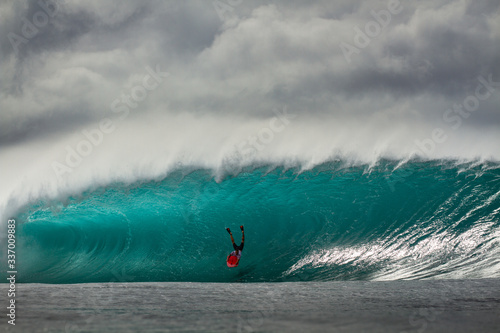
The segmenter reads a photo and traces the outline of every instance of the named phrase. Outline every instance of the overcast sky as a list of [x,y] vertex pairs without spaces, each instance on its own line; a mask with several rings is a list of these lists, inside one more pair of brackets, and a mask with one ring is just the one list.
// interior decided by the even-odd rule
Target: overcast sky
[[[378,114],[411,121],[441,122],[446,109],[461,102],[477,88],[479,75],[500,82],[500,1],[402,1],[399,5],[386,1],[262,1],[238,0],[204,1],[77,1],[47,0],[49,14],[34,0],[30,1],[1,1],[0,8],[1,53],[0,102],[0,142],[4,145],[65,131],[73,131],[112,114],[111,103],[143,80],[147,66],[170,74],[134,111],[134,117],[152,112],[232,115],[266,117],[276,105],[286,105],[296,113],[312,117],[325,114],[365,121]],[[491,97],[481,101],[475,112],[462,123],[468,126],[500,126],[499,94],[498,87]],[[372,11],[390,13],[392,17],[378,31]],[[365,46],[366,38],[359,37],[356,45],[357,28],[372,35]],[[345,55],[341,45],[357,52]],[[38,22],[37,32],[25,27]]]

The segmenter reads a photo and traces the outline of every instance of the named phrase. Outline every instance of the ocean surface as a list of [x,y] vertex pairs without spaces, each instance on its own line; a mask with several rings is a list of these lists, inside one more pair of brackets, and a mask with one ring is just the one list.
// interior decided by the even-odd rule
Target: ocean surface
[[[310,169],[279,166],[265,166],[237,169],[216,175],[210,170],[180,168],[159,179],[144,179],[128,183],[118,182],[57,198],[36,198],[19,208],[16,214],[17,283],[167,282],[267,282],[424,279],[461,279],[500,278],[500,164],[491,162],[461,162],[445,160],[425,161],[394,161],[384,160],[372,165],[354,165],[339,161],[322,164]],[[230,227],[238,244],[241,236],[239,225],[245,225],[245,248],[238,269],[228,269],[224,259],[233,248],[225,228]]]
[[187,282],[137,283],[59,284],[19,284],[18,289],[17,323],[15,327],[4,323],[0,324],[8,332],[227,332],[381,332],[415,333],[430,332],[499,332],[500,319],[500,279],[482,279],[476,280],[352,281],[277,283],[191,283]]

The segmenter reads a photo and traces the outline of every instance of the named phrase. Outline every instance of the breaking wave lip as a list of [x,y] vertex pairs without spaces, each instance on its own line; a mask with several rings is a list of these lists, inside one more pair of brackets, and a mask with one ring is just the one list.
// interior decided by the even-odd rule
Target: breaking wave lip
[[[66,164],[69,151],[77,149],[78,145],[88,139],[83,133],[92,132],[100,124],[89,124],[79,130],[64,132],[14,145],[6,145],[0,152],[0,161],[3,167],[3,185],[0,189],[0,216],[2,220],[15,213],[20,206],[41,198],[61,198],[81,193],[89,189],[107,186],[116,182],[132,183],[150,180],[158,181],[179,169],[211,169],[219,181],[228,174],[235,175],[246,168],[267,165],[311,170],[331,161],[341,161],[346,167],[360,165],[375,166],[386,159],[399,162],[396,168],[418,159],[434,161],[441,160],[452,160],[461,163],[474,162],[479,164],[490,161],[497,164],[500,160],[500,133],[490,128],[478,130],[465,126],[458,131],[449,131],[445,142],[429,146],[429,136],[436,126],[416,120],[410,124],[394,118],[374,116],[362,120],[324,115],[295,115],[292,107],[288,112],[285,106],[261,118],[232,114],[225,117],[216,115],[185,112],[178,114],[166,112],[134,117],[120,122],[115,131],[103,137],[100,144],[93,146],[91,153],[69,172],[58,176],[54,169],[54,163]],[[428,147],[421,149],[416,145],[415,140],[426,143]]]
[[[492,162],[465,162],[446,160],[425,161],[409,160],[381,160],[376,164],[359,164],[338,160],[310,168],[270,165],[251,166],[225,170],[224,176],[218,178],[215,170],[199,168],[180,168],[161,179],[148,179],[138,182],[116,182],[103,187],[96,187],[62,198],[37,199],[18,210],[20,263],[25,265],[19,281],[60,283],[118,281],[254,281],[379,280],[440,278],[483,278],[500,277],[500,165]],[[241,265],[237,270],[228,270],[224,261],[231,244],[223,228],[230,226],[235,229],[242,224],[246,226],[247,242]]]
[[[198,170],[208,170],[218,183],[229,177],[236,176],[240,173],[259,168],[264,168],[271,170],[278,168],[290,169],[298,173],[305,172],[316,169],[320,170],[333,166],[337,169],[347,169],[353,167],[362,167],[368,173],[378,166],[383,165],[389,166],[393,172],[408,164],[415,163],[431,163],[458,168],[460,173],[478,167],[483,171],[491,169],[500,168],[500,163],[494,159],[490,160],[482,158],[450,158],[428,159],[417,156],[408,156],[404,158],[387,158],[379,156],[372,160],[359,159],[356,155],[344,154],[339,153],[326,158],[316,159],[303,159],[287,157],[280,159],[259,158],[259,156],[243,157],[237,150],[215,163],[205,164],[200,162],[196,163],[180,160],[162,167],[156,166],[152,168],[136,165],[138,171],[130,170],[123,174],[119,169],[115,175],[109,170],[102,174],[92,172],[74,177],[70,181],[58,179],[52,174],[45,178],[31,182],[26,177],[6,194],[0,196],[0,215],[2,221],[13,216],[23,207],[33,202],[41,200],[57,200],[64,201],[66,197],[78,195],[83,192],[112,185],[118,183],[132,184],[150,181],[158,181],[180,171],[185,174]],[[148,170],[143,172],[138,170]]]

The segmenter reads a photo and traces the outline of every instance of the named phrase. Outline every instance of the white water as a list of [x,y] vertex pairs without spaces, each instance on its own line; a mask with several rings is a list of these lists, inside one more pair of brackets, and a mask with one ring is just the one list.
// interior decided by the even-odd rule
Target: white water
[[[258,163],[300,166],[307,169],[332,159],[340,159],[353,164],[362,163],[371,165],[381,158],[404,160],[415,157],[427,159],[488,160],[500,161],[500,132],[495,128],[476,129],[465,127],[454,130],[442,124],[443,133],[438,136],[440,141],[446,135],[446,140],[439,142],[433,141],[432,132],[436,127],[424,122],[395,122],[385,117],[374,115],[364,122],[354,121],[348,117],[340,118],[324,116],[311,117],[295,114],[293,109],[285,106],[276,111],[270,110],[267,118],[252,118],[240,116],[197,116],[189,113],[175,114],[143,114],[140,118],[133,114],[122,121],[117,115],[109,115],[114,129],[108,133],[95,134],[99,131],[99,122],[89,124],[71,132],[61,132],[4,146],[0,153],[0,163],[2,167],[2,186],[0,190],[0,207],[3,219],[24,203],[40,197],[54,198],[61,194],[78,193],[86,189],[119,181],[131,182],[142,179],[154,179],[164,177],[170,170],[183,166],[213,169],[215,174],[235,172],[242,166]],[[94,144],[82,132],[93,133]],[[417,146],[416,141],[427,142],[424,148]],[[278,118],[281,113],[289,116]],[[75,151],[70,154],[68,149]]]

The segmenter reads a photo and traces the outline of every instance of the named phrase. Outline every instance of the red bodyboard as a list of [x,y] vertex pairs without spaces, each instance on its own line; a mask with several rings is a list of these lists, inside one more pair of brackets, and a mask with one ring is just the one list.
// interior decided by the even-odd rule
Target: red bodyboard
[[230,267],[237,267],[239,262],[238,258],[235,256],[228,256],[227,261],[227,266]]

